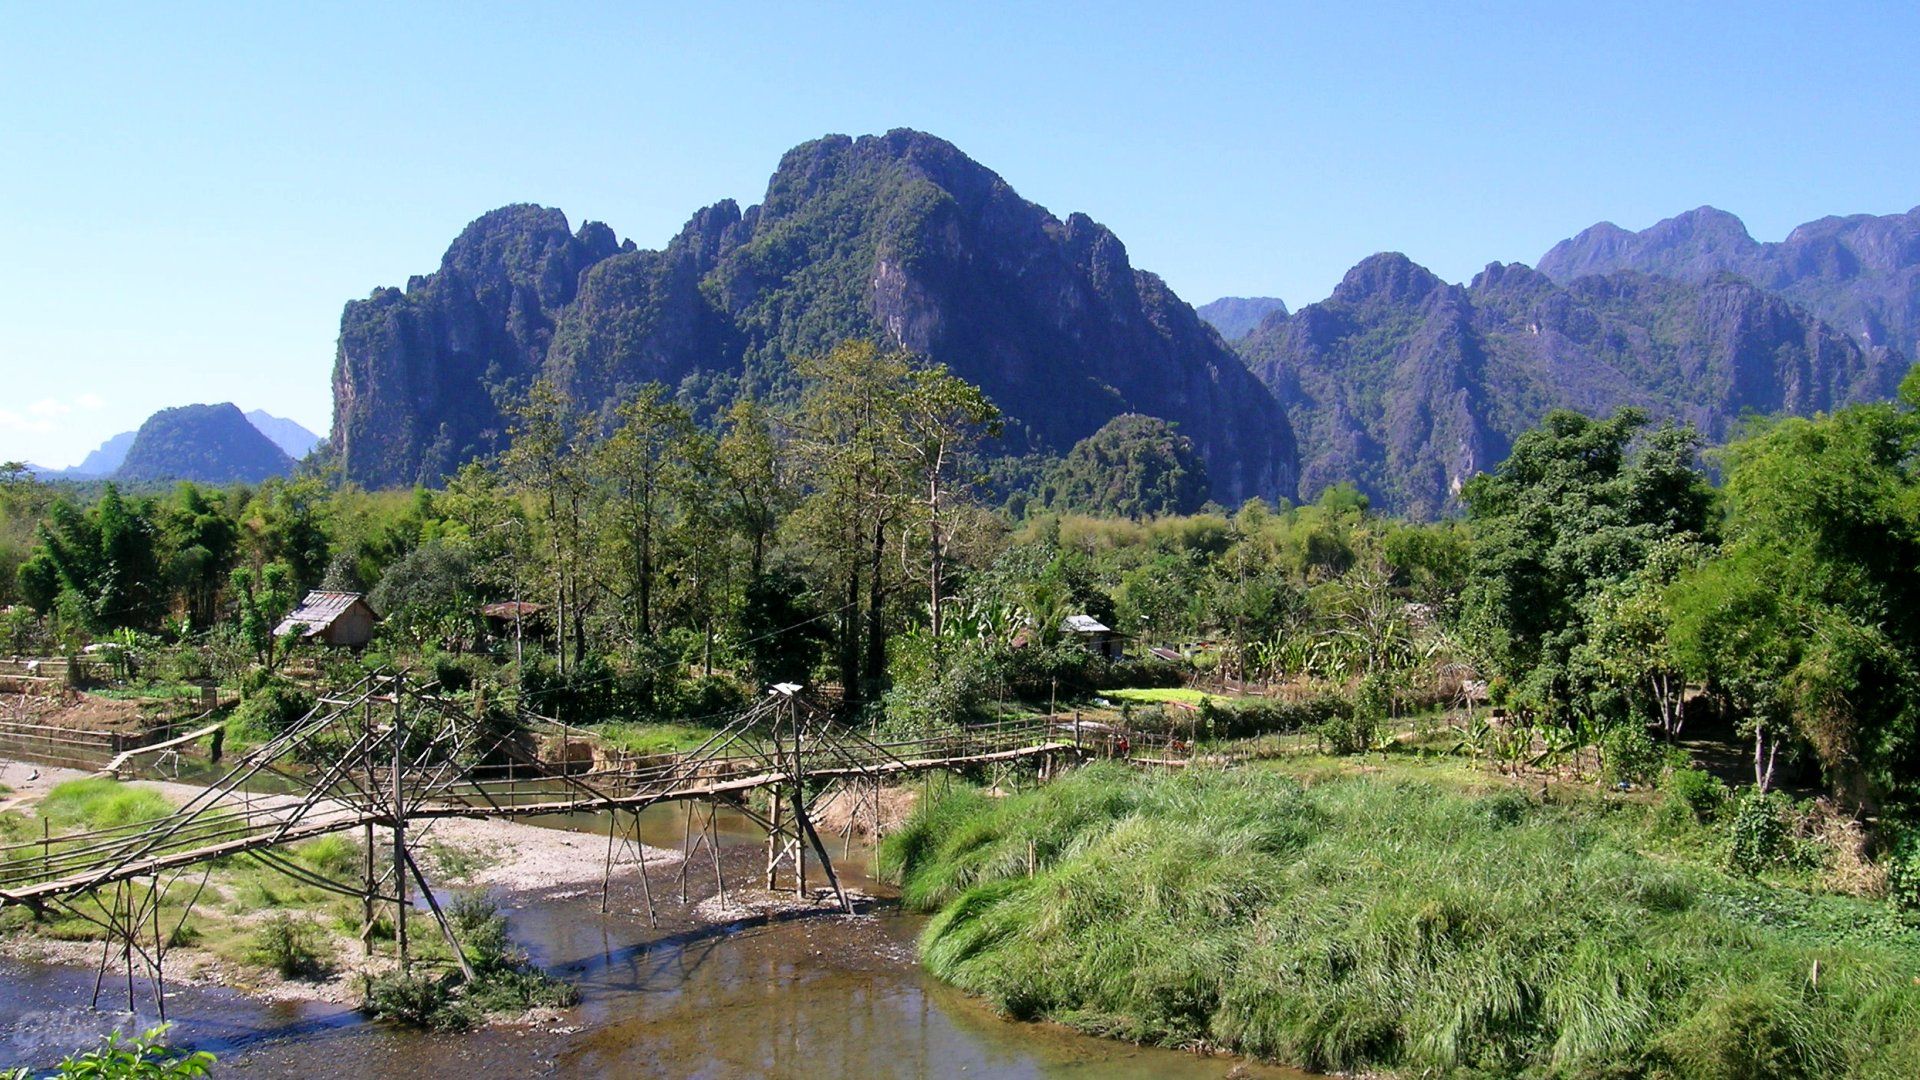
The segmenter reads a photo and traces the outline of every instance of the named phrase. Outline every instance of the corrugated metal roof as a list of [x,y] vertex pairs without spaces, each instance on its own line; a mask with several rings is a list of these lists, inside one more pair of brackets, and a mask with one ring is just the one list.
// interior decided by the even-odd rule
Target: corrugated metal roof
[[1080,614],[1067,616],[1063,621],[1063,626],[1067,631],[1079,633],[1108,633],[1111,629],[1089,615]]
[[544,606],[538,603],[522,601],[502,601],[483,605],[480,610],[482,615],[491,618],[507,619],[532,617],[544,611]]
[[355,604],[364,601],[361,593],[316,590],[308,594],[274,631],[276,637],[293,633],[296,627],[304,626],[303,636],[312,636],[321,632]]

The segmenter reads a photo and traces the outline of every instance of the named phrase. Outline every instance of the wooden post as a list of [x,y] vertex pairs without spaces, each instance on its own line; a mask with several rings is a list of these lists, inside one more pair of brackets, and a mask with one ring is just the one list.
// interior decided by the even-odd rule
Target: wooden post
[[717,812],[717,804],[710,804],[707,824],[708,830],[708,844],[713,863],[716,880],[716,890],[719,901],[723,907],[727,902],[718,847]]
[[405,819],[402,783],[404,740],[402,736],[402,708],[400,684],[397,676],[393,685],[394,701],[393,753],[392,766],[393,864],[396,889],[396,915],[395,928],[398,958],[402,974],[407,973],[410,965],[407,930],[407,889],[405,867],[408,861],[405,845]]
[[779,855],[779,839],[781,835],[781,824],[783,801],[778,787],[771,788],[770,822],[767,843],[766,868],[766,889],[770,892],[776,888],[776,872]]
[[[377,889],[375,828],[370,820],[364,827],[364,876],[365,892],[362,905],[363,921],[361,934],[364,957],[372,958]],[[366,775],[367,789],[370,798],[377,791],[373,758],[371,699],[370,694],[362,700],[363,741],[361,754]]]
[[680,879],[680,899],[683,904],[688,901],[688,871],[692,849],[692,806],[690,800],[682,800],[684,811],[683,842]]
[[157,869],[153,875],[152,917],[155,945],[152,960],[154,997],[159,1019],[164,1024],[166,1020],[166,1007],[164,997],[164,986],[163,963],[165,944],[162,934],[160,909],[162,897],[159,873]]
[[[403,849],[402,854],[406,861],[406,869],[410,871],[415,879],[427,904],[459,966],[466,981],[472,984],[475,980],[475,974],[465,954],[429,885],[413,859]],[[403,876],[396,871],[396,879]]]
[[121,882],[121,891],[125,898],[125,933],[123,950],[126,972],[127,1010],[131,1015],[136,1011],[133,963],[133,934],[135,930],[135,920],[131,882]]
[[603,915],[609,913],[609,901],[611,870],[613,865],[615,833],[618,815],[617,811],[611,811],[609,815],[607,851],[601,894],[601,911]]
[[639,811],[633,811],[633,840],[636,851],[639,868],[639,874],[642,885],[650,927],[657,928],[658,924],[647,868],[645,846],[641,832]]

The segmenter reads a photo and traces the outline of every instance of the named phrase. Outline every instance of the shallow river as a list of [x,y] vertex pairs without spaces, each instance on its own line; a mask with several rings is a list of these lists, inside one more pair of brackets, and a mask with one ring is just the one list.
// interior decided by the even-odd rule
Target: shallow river
[[[554,1022],[453,1035],[426,1035],[366,1022],[348,1008],[321,1004],[268,1004],[217,988],[183,987],[168,991],[174,1041],[218,1054],[220,1075],[232,1071],[258,1076],[421,1077],[564,1076],[783,1077],[1099,1077],[1138,1078],[1299,1077],[1294,1073],[1081,1036],[1055,1026],[1010,1022],[919,972],[912,945],[923,920],[882,904],[870,914],[849,918],[831,915],[721,926],[701,925],[678,900],[678,874],[660,869],[653,876],[662,927],[652,930],[637,912],[638,884],[615,882],[615,914],[602,916],[597,896],[508,898],[511,932],[536,961],[578,983],[583,1001]],[[61,1053],[129,1023],[125,1013],[91,1013],[92,971],[0,961],[0,1064],[55,1065]],[[746,881],[758,867],[763,848],[744,819],[725,820],[722,841],[728,882]],[[671,807],[648,812],[644,835],[655,846],[677,847],[683,825]],[[870,890],[859,850],[835,863],[850,884]],[[689,879],[712,887],[711,864],[702,855]]]

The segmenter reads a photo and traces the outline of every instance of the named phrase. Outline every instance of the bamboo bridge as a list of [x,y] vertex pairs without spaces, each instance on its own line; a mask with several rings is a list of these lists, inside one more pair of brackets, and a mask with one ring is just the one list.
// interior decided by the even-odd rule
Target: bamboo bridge
[[[245,856],[309,885],[362,900],[362,940],[370,955],[376,912],[391,903],[400,961],[407,964],[409,893],[415,887],[461,968],[471,977],[464,953],[414,856],[412,834],[443,818],[514,818],[583,813],[608,815],[602,909],[617,870],[636,867],[651,923],[655,913],[637,815],[658,803],[686,804],[690,856],[705,844],[723,897],[715,817],[722,804],[745,815],[768,831],[764,885],[773,890],[784,867],[798,894],[806,897],[809,856],[815,859],[841,909],[853,911],[813,821],[823,800],[847,796],[878,814],[880,787],[899,778],[936,771],[1032,764],[1043,774],[1103,748],[1049,719],[971,726],[935,737],[892,740],[838,721],[799,686],[782,683],[720,727],[691,753],[611,761],[542,763],[533,740],[543,728],[566,744],[573,730],[546,720],[507,721],[389,671],[368,676],[343,693],[329,695],[278,736],[237,756],[221,776],[165,817],[0,846],[0,906],[58,907],[105,930],[101,975],[116,948],[128,969],[129,1009],[136,961],[145,969],[164,1017],[163,959],[218,860]],[[330,834],[357,834],[365,844],[358,880],[331,879],[285,855],[284,846]],[[140,757],[211,732],[207,729],[115,757],[109,770],[117,776],[137,771]],[[170,934],[161,922],[161,902],[178,903],[172,891],[192,893]],[[696,805],[705,809],[699,844],[693,842]]]

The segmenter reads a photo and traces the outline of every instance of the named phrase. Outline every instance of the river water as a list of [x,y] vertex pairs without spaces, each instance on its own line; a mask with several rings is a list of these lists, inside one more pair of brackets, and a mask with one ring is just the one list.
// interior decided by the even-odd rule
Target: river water
[[[657,868],[653,878],[661,926],[648,927],[636,882],[615,880],[613,915],[601,915],[598,896],[503,895],[512,935],[535,961],[577,983],[583,1000],[554,1021],[454,1035],[421,1034],[367,1021],[348,1008],[317,1003],[266,1003],[217,987],[172,987],[168,995],[173,1041],[219,1055],[218,1075],[232,1071],[262,1077],[670,1076],[675,1077],[942,1077],[1295,1078],[1299,1073],[1082,1036],[1056,1026],[1010,1022],[922,973],[913,961],[915,936],[925,921],[882,902],[857,917],[818,914],[714,925],[694,915],[704,868],[706,893],[712,893],[711,865],[702,855],[692,864],[690,904],[678,904],[678,874]],[[150,1024],[153,1016],[89,1011],[93,972],[0,960],[0,1064],[55,1065],[63,1052],[91,1043],[108,1030]],[[727,881],[747,881],[759,866],[761,838],[743,818],[727,817],[720,823]],[[655,846],[677,846],[683,826],[675,810],[661,806],[643,820],[643,836]],[[877,893],[857,848],[835,863],[849,885]]]

